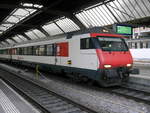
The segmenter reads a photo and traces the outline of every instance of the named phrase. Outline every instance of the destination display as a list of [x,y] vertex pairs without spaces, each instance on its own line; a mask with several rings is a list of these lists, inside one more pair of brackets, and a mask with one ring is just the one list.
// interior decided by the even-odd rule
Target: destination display
[[117,33],[120,34],[126,34],[131,35],[132,33],[132,27],[128,26],[117,26]]
[[115,24],[113,28],[114,30],[117,34],[128,35],[132,35],[133,31],[131,30],[133,30],[132,26],[126,25],[121,25],[123,24],[119,25],[121,24]]

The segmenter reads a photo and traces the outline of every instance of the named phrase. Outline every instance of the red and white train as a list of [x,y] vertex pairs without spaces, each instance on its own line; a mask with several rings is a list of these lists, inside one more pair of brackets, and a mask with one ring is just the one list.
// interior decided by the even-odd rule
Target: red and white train
[[68,76],[76,78],[82,80],[92,80],[96,81],[101,85],[105,87],[120,85],[123,81],[128,79],[131,69],[133,62],[132,57],[128,48],[126,44],[123,36],[106,32],[107,31],[103,32],[99,30],[101,32],[90,32],[88,31],[83,33],[79,33],[71,35],[62,35],[58,37],[60,38],[52,38],[48,40],[44,41],[30,43],[18,45],[12,46],[14,47],[1,48],[0,51],[0,59],[3,60],[9,60],[16,63],[20,63],[26,65],[34,67],[38,64],[40,67],[42,69],[55,72],[62,72],[67,74]]

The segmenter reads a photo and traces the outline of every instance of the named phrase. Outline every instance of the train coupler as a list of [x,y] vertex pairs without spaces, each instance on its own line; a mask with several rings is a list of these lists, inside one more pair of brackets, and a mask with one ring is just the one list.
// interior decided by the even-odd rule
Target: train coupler
[[140,73],[139,69],[135,68],[131,68],[133,69],[130,69],[129,73],[132,74],[139,74]]

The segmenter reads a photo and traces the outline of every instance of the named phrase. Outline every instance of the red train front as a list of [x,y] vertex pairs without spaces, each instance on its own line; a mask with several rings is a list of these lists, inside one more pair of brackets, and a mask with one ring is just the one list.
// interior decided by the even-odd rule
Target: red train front
[[108,34],[92,33],[91,36],[96,49],[97,57],[98,55],[99,64],[98,73],[102,76],[98,76],[99,82],[102,86],[109,86],[120,85],[121,83],[129,78],[129,73],[131,72],[131,68],[133,63],[132,57],[123,37],[119,35],[113,34]]

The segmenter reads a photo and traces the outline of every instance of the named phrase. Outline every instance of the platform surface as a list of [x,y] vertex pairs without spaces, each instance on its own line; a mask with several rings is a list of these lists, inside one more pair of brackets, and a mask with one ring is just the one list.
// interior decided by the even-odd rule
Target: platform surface
[[0,78],[0,113],[41,113],[38,111],[26,101],[18,94],[3,81]]

